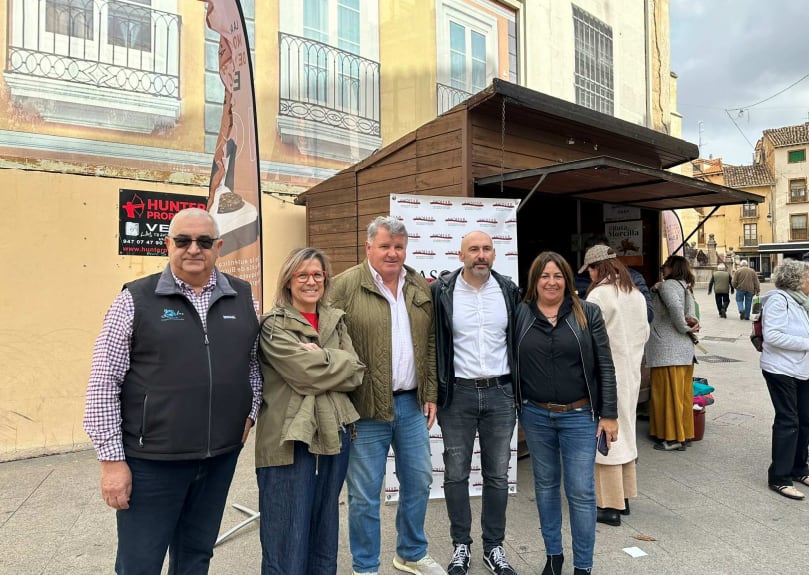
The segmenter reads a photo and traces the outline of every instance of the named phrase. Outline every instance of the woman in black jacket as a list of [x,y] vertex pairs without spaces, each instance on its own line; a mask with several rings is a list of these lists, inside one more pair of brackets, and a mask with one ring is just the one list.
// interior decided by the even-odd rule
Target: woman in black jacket
[[542,575],[560,574],[563,561],[561,532],[562,516],[560,487],[563,467],[573,543],[574,575],[591,573],[595,539],[596,509],[594,474],[597,437],[603,432],[605,448],[617,438],[618,429],[615,373],[609,343],[600,309],[594,304],[580,300],[576,294],[571,267],[557,252],[543,252],[537,256],[530,268],[525,298],[517,310],[516,376],[518,397],[521,409],[520,420],[532,459],[536,498],[547,559]]

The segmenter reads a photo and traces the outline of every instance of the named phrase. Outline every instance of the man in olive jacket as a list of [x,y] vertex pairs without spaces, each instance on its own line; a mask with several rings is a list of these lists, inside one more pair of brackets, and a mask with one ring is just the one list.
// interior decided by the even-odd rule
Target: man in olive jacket
[[397,477],[400,485],[396,524],[399,531],[393,565],[397,569],[420,575],[445,575],[444,570],[428,555],[424,524],[432,476],[429,430],[435,420],[437,395],[433,309],[428,285],[422,276],[404,264],[407,242],[406,227],[394,217],[378,217],[369,225],[366,246],[367,259],[333,278],[332,307],[344,309],[349,333],[358,356],[367,367],[363,384],[349,395],[362,419],[355,423],[357,435],[351,447],[348,474],[350,543],[354,574],[377,574],[380,566],[380,494],[385,473],[387,454],[391,444],[395,452]]
[[734,293],[734,288],[731,284],[731,276],[726,270],[726,265],[719,263],[716,270],[712,275],[708,287],[708,295],[714,290],[716,304],[720,318],[726,318],[726,311],[730,302],[729,294]]

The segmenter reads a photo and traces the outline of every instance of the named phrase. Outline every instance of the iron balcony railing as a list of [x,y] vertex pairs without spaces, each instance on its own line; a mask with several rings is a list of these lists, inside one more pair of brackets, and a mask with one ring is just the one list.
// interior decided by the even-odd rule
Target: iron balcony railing
[[443,84],[439,83],[437,85],[437,114],[439,115],[443,113],[472,96],[472,94],[466,91]]
[[180,80],[179,76],[181,17],[177,14],[154,9],[144,4],[149,0],[9,0],[7,28],[8,49],[5,72],[164,97],[180,99]]
[[279,115],[318,122],[334,127],[373,136],[380,136],[380,63],[321,42],[281,32],[279,36],[280,82],[280,94]]

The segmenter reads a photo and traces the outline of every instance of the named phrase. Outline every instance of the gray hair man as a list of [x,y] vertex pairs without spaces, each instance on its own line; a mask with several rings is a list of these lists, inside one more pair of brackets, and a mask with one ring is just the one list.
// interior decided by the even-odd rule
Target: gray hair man
[[714,292],[716,305],[720,318],[726,318],[726,311],[730,302],[730,294],[734,293],[734,288],[731,284],[731,275],[726,271],[726,267],[723,263],[719,263],[716,270],[712,274],[709,282],[707,294]]
[[178,212],[171,222],[166,240],[169,262],[164,271],[127,283],[109,308],[94,348],[83,427],[92,440],[101,464],[101,493],[107,505],[117,510],[118,545],[115,573],[138,574],[160,573],[168,549],[170,574],[186,575],[207,573],[238,455],[255,420],[262,396],[262,380],[256,354],[259,325],[249,283],[221,272],[214,266],[222,246],[215,220],[204,210],[192,208]]
[[740,320],[749,320],[752,306],[752,302],[753,296],[760,294],[760,285],[757,273],[748,266],[748,261],[744,259],[740,261],[739,267],[733,275],[731,285],[736,291],[736,301],[740,317]]
[[445,575],[444,571],[428,554],[424,524],[432,477],[429,431],[436,413],[435,346],[433,310],[429,288],[422,275],[404,264],[408,239],[406,227],[397,218],[380,216],[369,225],[366,244],[366,260],[336,276],[333,283],[332,305],[345,311],[347,328],[358,356],[367,367],[362,385],[350,394],[361,419],[355,423],[357,435],[351,446],[347,479],[349,499],[349,529],[354,574],[375,574],[379,572],[381,539],[380,518],[380,497],[389,447],[394,447],[399,491],[396,525],[399,531],[393,567],[417,575]]

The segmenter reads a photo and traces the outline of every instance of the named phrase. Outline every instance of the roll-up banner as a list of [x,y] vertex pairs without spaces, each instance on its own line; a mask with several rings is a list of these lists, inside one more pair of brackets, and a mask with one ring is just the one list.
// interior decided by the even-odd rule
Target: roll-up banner
[[665,235],[667,243],[667,250],[669,255],[684,255],[683,242],[684,244],[684,236],[681,222],[677,214],[672,210],[666,210],[662,212],[663,216]]
[[262,310],[262,271],[259,166],[255,99],[251,57],[242,9],[238,0],[207,0],[207,26],[220,35],[218,54],[220,77],[224,86],[224,97],[222,118],[214,155],[209,188],[208,209],[218,223],[220,235],[224,242],[217,264],[219,269],[250,282],[254,297]]

